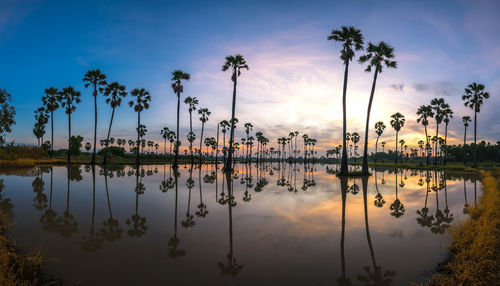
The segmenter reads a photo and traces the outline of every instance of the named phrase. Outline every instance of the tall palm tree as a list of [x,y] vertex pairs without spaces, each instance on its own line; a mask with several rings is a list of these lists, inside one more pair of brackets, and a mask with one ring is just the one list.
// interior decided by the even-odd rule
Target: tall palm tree
[[469,123],[471,120],[470,116],[464,116],[463,115],[462,120],[464,124],[464,135],[463,152],[464,160],[464,164],[465,166],[467,162],[466,157],[466,144],[467,132],[467,128],[469,125]]
[[343,89],[343,95],[342,99],[343,109],[343,140],[342,157],[341,168],[340,175],[347,175],[348,171],[347,162],[346,133],[347,126],[346,125],[346,97],[348,76],[348,72],[349,62],[353,59],[355,55],[355,51],[363,50],[363,46],[364,40],[360,30],[353,27],[342,26],[340,30],[332,30],[331,34],[328,36],[327,40],[333,40],[342,44],[341,55],[340,57],[343,62],[345,66]]
[[[435,115],[436,125],[436,137],[440,137],[438,132],[439,128],[439,124],[443,121],[444,117],[444,110],[448,107],[449,107],[445,102],[443,98],[435,98],[431,100],[431,106],[433,110]],[[436,143],[435,148],[434,164],[437,165],[437,155],[436,157],[438,145]]]
[[140,145],[140,134],[141,128],[140,115],[142,111],[149,109],[151,98],[149,91],[145,90],[144,88],[136,89],[131,90],[130,95],[135,98],[128,103],[130,107],[133,107],[135,112],[137,112],[138,116],[137,131],[137,136],[136,159],[136,165],[139,165],[139,155],[141,146]]
[[225,136],[228,129],[229,127],[230,129],[230,125],[229,121],[225,120],[222,120],[219,124],[221,131],[223,135],[223,149],[224,163],[226,160],[226,153]]
[[84,76],[82,80],[85,82],[85,86],[87,89],[90,85],[93,89],[94,105],[94,137],[93,152],[91,162],[91,164],[95,164],[96,150],[96,143],[97,121],[97,100],[98,92],[102,92],[106,84],[106,75],[102,73],[99,69],[94,70],[89,70]]
[[375,125],[375,129],[377,136],[375,150],[375,154],[377,153],[379,137],[382,135],[386,127],[386,125],[381,121],[377,121]]
[[50,158],[52,158],[54,151],[54,123],[53,125],[54,119],[53,121],[54,115],[54,111],[58,109],[59,107],[59,102],[61,101],[60,94],[57,88],[51,87],[46,89],[45,90],[45,94],[42,98],[42,100],[43,104],[48,112],[50,112],[51,126],[51,147]]
[[465,90],[465,94],[461,96],[464,101],[464,105],[474,110],[474,145],[473,154],[474,168],[478,167],[477,166],[477,160],[476,156],[477,152],[476,140],[477,130],[477,113],[479,113],[482,104],[484,99],[488,99],[490,96],[489,92],[485,91],[485,87],[483,84],[479,84],[474,82],[475,83],[469,84]]
[[59,94],[60,95],[61,103],[62,107],[65,108],[65,111],[68,116],[68,143],[67,160],[70,164],[71,144],[71,115],[76,109],[76,105],[81,101],[80,96],[81,98],[81,93],[73,88],[71,85],[62,89]]
[[198,103],[198,99],[195,97],[193,98],[189,96],[185,98],[184,103],[188,105],[188,109],[190,118],[190,131],[188,135],[188,140],[190,144],[189,148],[191,159],[191,163],[193,163],[193,150],[192,145],[195,138],[195,134],[193,133],[192,126],[192,112],[196,110],[196,106]]
[[[429,139],[427,131],[427,127],[429,123],[429,118],[433,118],[434,117],[434,113],[431,105],[421,105],[417,111],[417,115],[419,116],[417,119],[417,123],[421,123],[424,127],[425,131],[426,145],[426,150],[429,150]],[[430,160],[429,156],[429,152],[427,152],[427,165],[429,164],[429,160]]]
[[448,125],[450,121],[451,117],[452,119],[454,113],[448,105],[443,111],[443,117],[444,117],[443,121],[445,124],[445,132],[444,145],[445,149],[443,150],[445,151],[444,158],[444,162],[442,163],[446,164],[447,150],[447,133]]
[[[106,97],[106,103],[110,105],[112,109],[111,117],[107,135],[107,140],[109,143],[111,129],[113,121],[115,111],[116,107],[120,106],[122,101],[122,97],[124,97],[128,94],[125,90],[125,86],[121,85],[117,82],[113,82],[105,87],[103,95]],[[107,156],[108,144],[106,147],[104,154],[104,160],[103,162],[105,166],[107,163]]]
[[173,168],[178,168],[178,153],[180,146],[179,127],[180,105],[180,95],[183,91],[183,87],[182,82],[184,80],[189,80],[191,75],[180,70],[174,70],[176,71],[172,72],[172,76],[171,80],[173,81],[171,86],[172,86],[174,92],[177,96],[177,112],[176,135],[176,141],[174,147],[174,151],[175,155],[174,159]]
[[366,50],[367,54],[363,55],[358,59],[361,64],[368,62],[368,67],[364,70],[367,72],[371,72],[373,66],[375,69],[367,112],[367,116],[365,130],[365,138],[363,157],[362,173],[365,175],[368,175],[368,141],[369,123],[372,103],[374,95],[378,74],[382,72],[384,66],[388,68],[397,68],[397,62],[393,60],[394,56],[394,48],[388,44],[382,41],[378,45],[374,45],[370,41]]
[[202,126],[200,139],[199,158],[199,162],[201,165],[202,151],[203,136],[204,130],[204,126],[205,124],[208,120],[211,113],[208,109],[209,108],[201,108],[198,110],[198,114],[202,117],[199,118],[202,123]]
[[237,83],[237,79],[241,74],[241,69],[249,69],[248,65],[242,55],[238,54],[234,56],[227,56],[226,61],[222,67],[222,71],[226,71],[230,69],[232,73],[231,78],[233,82],[232,112],[231,119],[231,126],[229,144],[229,149],[228,147],[229,152],[224,169],[228,172],[232,170],[233,146],[234,140],[235,118],[236,94]]
[[[392,115],[391,116],[392,119],[391,119],[390,123],[396,132],[396,149],[395,153],[396,155],[395,159],[395,163],[397,163],[398,155],[397,147],[398,143],[398,134],[402,127],[404,126],[405,122],[405,116],[398,112]],[[402,158],[401,161],[402,163]]]
[[[246,123],[244,124],[246,136],[247,137],[246,140],[248,142],[250,130],[251,132],[253,128],[253,125],[250,123]],[[247,160],[249,155],[248,148],[249,145],[247,145],[246,152],[246,156],[245,163],[246,161]]]

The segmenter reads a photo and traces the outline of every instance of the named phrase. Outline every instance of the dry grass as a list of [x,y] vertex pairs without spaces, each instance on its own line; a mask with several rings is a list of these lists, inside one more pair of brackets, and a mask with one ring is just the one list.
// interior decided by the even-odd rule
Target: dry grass
[[452,228],[452,240],[450,246],[450,256],[448,261],[440,267],[439,272],[434,275],[428,285],[498,285],[500,278],[500,269],[498,264],[500,248],[500,171],[494,171],[488,172],[482,171],[483,194],[478,205],[470,210],[470,219],[460,223]]
[[47,158],[47,153],[43,149],[31,146],[20,146],[6,145],[0,147],[0,160],[6,160],[29,159],[35,159],[33,160]]
[[32,159],[28,159],[22,158],[24,159],[6,160],[0,160],[0,168],[23,167],[34,167],[36,163],[36,160]]

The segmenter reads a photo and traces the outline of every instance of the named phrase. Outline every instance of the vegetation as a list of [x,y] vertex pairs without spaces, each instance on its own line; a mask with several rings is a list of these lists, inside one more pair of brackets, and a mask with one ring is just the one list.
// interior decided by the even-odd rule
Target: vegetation
[[6,90],[0,89],[0,144],[5,144],[5,139],[4,137],[5,133],[9,133],[12,131],[11,128],[15,123],[14,117],[15,115],[15,111],[14,107],[10,105],[12,98],[10,94]]
[[428,284],[431,285],[495,285],[500,280],[500,267],[498,263],[500,255],[500,198],[499,194],[500,186],[500,171],[482,172],[483,194],[478,205],[469,209],[470,214],[470,218],[452,227],[452,240],[449,247],[450,251],[450,256],[447,262],[440,266],[438,273],[436,273]]

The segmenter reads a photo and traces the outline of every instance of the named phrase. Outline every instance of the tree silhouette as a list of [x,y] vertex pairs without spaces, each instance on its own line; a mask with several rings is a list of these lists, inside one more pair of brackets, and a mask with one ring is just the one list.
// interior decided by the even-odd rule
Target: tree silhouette
[[355,28],[351,26],[350,27],[342,26],[340,30],[332,30],[331,34],[328,36],[327,40],[333,40],[342,44],[341,55],[340,57],[343,62],[345,66],[343,89],[342,106],[343,104],[343,141],[341,169],[340,174],[343,175],[347,175],[348,171],[347,163],[346,134],[347,127],[346,126],[347,119],[346,118],[346,96],[347,90],[348,72],[349,62],[353,59],[355,55],[355,51],[363,50],[363,36],[360,30]]
[[[404,125],[405,123],[405,117],[400,113],[398,112],[392,115],[391,116],[392,119],[391,119],[390,123],[396,132],[396,148],[395,155],[396,155],[395,159],[395,163],[397,163],[398,155],[397,147],[398,143],[398,136],[399,132]],[[401,159],[401,164],[402,162],[402,157]]]
[[229,152],[224,169],[229,172],[232,168],[233,153],[234,135],[234,130],[236,126],[235,115],[236,97],[237,79],[241,74],[241,69],[249,69],[248,65],[242,55],[238,54],[234,56],[228,56],[224,59],[226,60],[222,67],[222,71],[226,71],[230,69],[232,73],[231,78],[234,84],[233,89],[232,104],[230,137],[229,142]]
[[462,96],[462,100],[464,100],[464,105],[474,110],[474,137],[473,160],[473,167],[476,168],[477,166],[477,146],[476,142],[477,128],[477,113],[479,113],[484,99],[488,99],[490,96],[489,92],[485,91],[485,87],[483,84],[479,84],[474,82],[474,83],[470,84],[465,88],[465,92]]
[[368,141],[369,123],[372,103],[374,95],[376,84],[378,74],[383,72],[383,66],[390,68],[397,68],[397,62],[393,60],[394,56],[394,48],[388,44],[382,41],[378,45],[374,45],[370,41],[366,50],[367,54],[363,55],[358,59],[361,64],[369,62],[365,72],[371,72],[372,68],[375,68],[373,81],[370,96],[367,113],[367,116],[365,130],[365,140],[363,156],[363,161],[362,172],[364,175],[368,175]]
[[94,225],[95,221],[95,164],[92,167],[92,205],[91,226],[89,232],[89,236],[87,237],[82,235],[80,243],[80,247],[83,251],[88,252],[95,252],[102,247],[103,240],[99,232],[95,233]]
[[51,147],[50,158],[52,158],[54,151],[53,147],[54,137],[53,118],[55,117],[53,116],[55,109],[56,111],[59,107],[59,103],[61,100],[59,90],[53,87],[52,87],[45,89],[45,94],[42,98],[42,100],[43,104],[48,112],[50,112],[51,126]]
[[[444,110],[445,110],[450,107],[448,106],[450,105],[446,104],[443,98],[435,98],[431,100],[431,106],[434,112],[434,117],[436,121],[436,137],[440,137],[438,132],[439,128],[439,124],[443,121],[444,117]],[[438,147],[436,143],[435,148],[434,164],[437,165],[437,159]]]
[[135,112],[137,112],[138,116],[137,131],[137,136],[136,159],[136,165],[140,164],[139,158],[140,148],[140,128],[141,126],[140,115],[142,111],[149,109],[149,104],[151,100],[151,97],[149,92],[143,88],[139,89],[136,89],[131,90],[130,95],[135,98],[128,103],[130,107],[133,107]]
[[174,148],[174,154],[175,152],[173,167],[178,169],[178,153],[180,146],[179,128],[180,104],[180,95],[183,91],[182,81],[189,80],[191,75],[180,70],[175,70],[172,74],[172,84],[171,86],[173,90],[177,97],[177,104],[176,137],[177,139]]
[[198,110],[198,113],[200,116],[199,120],[202,122],[202,126],[200,138],[199,157],[199,163],[201,166],[202,158],[202,146],[203,140],[204,126],[205,124],[208,120],[211,113],[208,109],[209,108],[202,108]]
[[[109,126],[107,136],[107,141],[111,140],[110,139],[110,134],[116,107],[118,107],[121,105],[122,97],[124,97],[128,94],[125,90],[125,86],[121,85],[117,82],[113,82],[105,87],[103,95],[107,97],[105,102],[110,105],[112,109],[112,112]],[[106,165],[107,163],[107,156],[108,146],[106,146],[104,153],[104,159],[103,164]]]
[[[418,115],[417,122],[423,125],[425,130],[426,146],[427,151],[429,146],[429,139],[427,131],[427,127],[429,124],[429,118],[433,118],[434,117],[434,113],[432,107],[429,105],[421,105],[418,109],[416,114]],[[429,160],[430,160],[429,156],[429,152],[427,152],[427,165],[429,165]]]
[[80,103],[81,93],[70,86],[66,87],[61,90],[59,95],[62,103],[61,104],[64,109],[65,107],[65,112],[68,116],[68,141],[67,162],[70,163],[71,161],[71,115],[76,109],[76,104]]
[[395,173],[396,179],[395,178],[396,192],[396,198],[394,202],[390,205],[391,215],[397,218],[401,217],[405,213],[405,209],[404,205],[398,198],[398,179],[397,181],[398,176],[398,172],[397,169]]
[[468,164],[467,163],[466,148],[465,149],[466,144],[467,134],[467,129],[471,120],[470,116],[464,116],[463,115],[462,120],[464,124],[464,138],[463,149],[464,165]]
[[187,96],[183,102],[189,106],[188,108],[190,120],[190,131],[187,138],[190,144],[189,146],[189,150],[191,159],[191,164],[193,164],[193,148],[192,146],[195,139],[195,135],[192,128],[192,112],[196,110],[196,105],[198,104],[198,100],[195,96],[194,98]]
[[107,241],[112,242],[121,239],[124,229],[120,228],[118,219],[114,218],[112,212],[111,204],[110,199],[108,187],[108,171],[104,168],[105,188],[106,194],[109,214],[109,218],[103,222],[103,226],[100,231],[100,236]]

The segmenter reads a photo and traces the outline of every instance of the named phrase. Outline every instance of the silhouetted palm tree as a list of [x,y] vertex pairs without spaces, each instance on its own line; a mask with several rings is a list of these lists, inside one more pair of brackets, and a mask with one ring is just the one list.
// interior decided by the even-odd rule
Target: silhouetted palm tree
[[[390,123],[396,132],[396,149],[395,153],[396,155],[395,159],[395,163],[397,163],[398,155],[397,147],[398,143],[398,136],[399,132],[404,125],[405,123],[405,117],[400,113],[398,112],[392,115],[391,116],[392,119],[391,119]],[[402,158],[401,161],[402,163]]]
[[172,86],[174,92],[177,96],[177,112],[176,135],[176,141],[174,147],[174,153],[175,153],[173,166],[174,168],[178,168],[178,153],[180,146],[179,127],[180,105],[180,95],[183,91],[183,87],[182,82],[184,80],[189,80],[191,75],[180,70],[174,70],[176,71],[172,72],[172,76],[171,80],[173,81],[171,86]]
[[462,97],[465,106],[470,108],[474,110],[474,145],[473,154],[474,168],[478,167],[477,166],[477,148],[476,144],[477,126],[477,113],[479,113],[484,99],[488,99],[490,96],[489,92],[485,91],[485,87],[483,84],[479,84],[474,82],[474,83],[470,84],[465,89],[465,93]]
[[53,87],[49,88],[45,89],[45,94],[42,98],[42,100],[43,104],[48,112],[50,112],[51,126],[51,148],[50,157],[52,158],[54,151],[53,144],[54,146],[54,124],[53,126],[54,111],[58,109],[59,107],[59,103],[61,100],[59,90]]
[[446,164],[447,152],[447,133],[448,125],[450,121],[451,117],[452,119],[454,113],[449,106],[443,110],[443,117],[444,117],[443,121],[445,124],[445,133],[444,144],[445,150],[444,148],[445,153],[444,155],[444,159],[443,163]]
[[205,124],[208,120],[211,113],[208,109],[209,108],[202,108],[198,110],[198,114],[200,115],[200,118],[199,118],[202,123],[202,126],[200,138],[199,158],[199,162],[201,165],[202,151],[203,136],[204,130],[204,126]]
[[130,107],[134,107],[134,111],[138,113],[137,134],[136,165],[139,165],[139,161],[140,145],[140,132],[141,126],[140,119],[140,115],[142,111],[149,109],[149,104],[151,100],[151,97],[149,92],[143,88],[139,89],[136,88],[131,91],[129,95],[136,98],[128,103]]
[[346,129],[347,131],[346,122],[346,97],[348,76],[348,72],[349,62],[353,59],[355,55],[355,51],[363,50],[363,36],[361,33],[361,31],[351,26],[350,27],[342,26],[340,30],[332,30],[331,34],[326,38],[329,40],[333,40],[342,44],[341,55],[340,57],[343,62],[345,66],[343,89],[343,95],[342,99],[343,109],[343,141],[341,170],[340,173],[342,175],[347,175],[348,171],[347,162]]
[[183,102],[189,106],[188,108],[190,120],[190,131],[188,135],[188,140],[190,144],[189,148],[191,159],[191,164],[193,164],[193,150],[192,146],[193,142],[195,139],[195,134],[193,133],[192,126],[192,112],[196,110],[196,105],[198,104],[198,100],[195,96],[194,98],[187,96]]
[[[427,127],[429,123],[429,118],[433,118],[434,117],[434,113],[432,107],[429,105],[421,105],[417,111],[417,115],[419,116],[417,119],[417,123],[421,123],[424,127],[425,131],[426,145],[426,149],[429,150],[429,139],[427,131]],[[429,152],[427,152],[427,166],[429,163]]]
[[396,179],[395,178],[396,194],[396,198],[394,202],[390,205],[391,215],[392,215],[397,218],[405,214],[405,209],[404,205],[398,198],[398,183],[397,176],[398,172],[397,169],[395,173]]
[[107,83],[106,82],[106,75],[102,73],[99,69],[94,70],[89,70],[84,76],[82,80],[85,82],[85,87],[93,86],[94,108],[94,142],[93,146],[94,146],[92,155],[91,164],[95,164],[96,148],[96,143],[97,121],[97,98],[98,92],[102,92],[104,87]]
[[377,153],[379,137],[382,135],[386,127],[384,123],[381,121],[377,121],[375,125],[375,129],[377,136],[375,150],[375,154]]
[[361,64],[368,62],[368,65],[365,71],[370,73],[373,66],[375,68],[373,81],[370,96],[367,113],[367,116],[365,130],[365,140],[363,156],[363,162],[362,171],[364,175],[368,175],[368,139],[369,123],[372,103],[374,95],[378,73],[382,73],[383,67],[384,66],[388,68],[397,68],[397,62],[393,60],[394,56],[394,48],[388,44],[382,41],[378,45],[374,45],[370,41],[366,50],[367,54],[363,55],[358,59]]
[[236,95],[237,79],[241,74],[241,69],[249,69],[248,65],[242,55],[238,54],[234,56],[227,56],[226,61],[222,67],[222,71],[226,71],[230,69],[232,73],[231,78],[234,84],[233,87],[232,108],[231,123],[231,127],[229,143],[229,149],[228,147],[229,152],[224,169],[229,172],[232,168],[233,153],[234,135],[234,130],[236,126],[235,117]]
[[[107,135],[107,141],[111,140],[110,139],[110,134],[116,107],[118,107],[121,105],[122,97],[124,97],[128,94],[125,90],[125,86],[121,85],[117,82],[113,82],[105,87],[103,95],[107,97],[105,102],[110,105],[112,109],[111,120],[110,118],[110,123]],[[106,147],[104,154],[104,159],[103,163],[106,164],[107,162],[107,156],[108,144]]]
[[[439,128],[439,124],[443,121],[444,117],[444,110],[450,107],[445,102],[443,98],[435,98],[431,100],[431,106],[433,110],[435,115],[436,125],[436,137],[440,137],[438,132]],[[437,165],[437,160],[438,146],[436,143],[435,148],[434,164]]]
[[469,123],[471,120],[470,116],[464,116],[463,115],[462,120],[464,124],[464,140],[463,147],[464,165],[468,164],[467,163],[466,156],[466,146],[467,132],[467,128],[469,125]]
[[71,150],[71,115],[76,109],[76,104],[80,103],[81,93],[73,88],[74,87],[68,86],[70,87],[63,88],[61,92],[60,91],[61,104],[65,111],[68,116],[68,145],[67,160],[70,164]]

